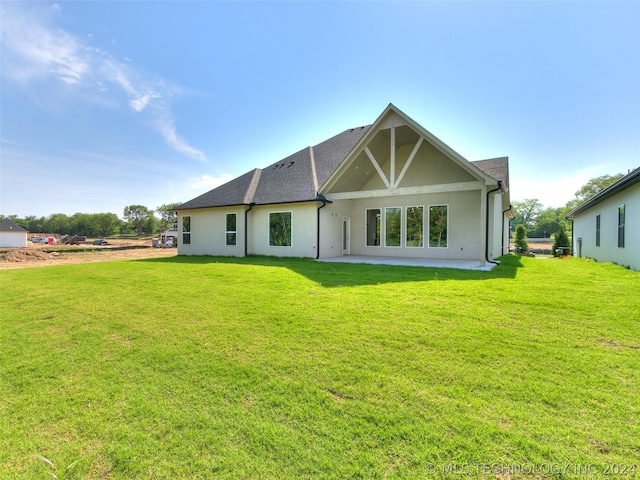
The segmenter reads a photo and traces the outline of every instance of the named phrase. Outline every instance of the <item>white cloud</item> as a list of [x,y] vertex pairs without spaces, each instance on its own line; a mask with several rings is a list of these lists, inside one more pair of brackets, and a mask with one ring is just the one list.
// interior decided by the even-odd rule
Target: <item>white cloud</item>
[[228,182],[234,178],[231,174],[224,173],[217,177],[206,174],[194,179],[189,182],[189,189],[201,191],[207,191],[215,188]]
[[[47,88],[72,93],[74,103],[78,98],[89,99],[95,104],[105,106],[119,103],[116,98],[106,102],[104,96],[112,91],[110,85],[126,95],[128,108],[137,113],[144,113],[151,118],[151,123],[169,147],[182,154],[200,161],[206,161],[205,155],[177,133],[174,116],[169,100],[178,90],[162,79],[141,71],[127,63],[120,62],[108,52],[85,44],[82,40],[63,30],[50,25],[50,18],[32,9],[21,8],[16,4],[3,4],[1,13],[3,19],[1,36],[2,54],[2,75],[14,81],[27,91],[31,88],[42,90],[41,81],[47,82]],[[50,80],[57,80],[72,90],[64,90]],[[56,13],[60,11],[60,6],[56,4],[51,8]]]

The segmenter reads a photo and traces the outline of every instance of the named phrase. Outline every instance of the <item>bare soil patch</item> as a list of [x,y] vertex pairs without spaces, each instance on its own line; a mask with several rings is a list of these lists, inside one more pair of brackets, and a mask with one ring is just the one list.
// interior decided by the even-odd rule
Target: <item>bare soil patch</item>
[[118,260],[168,257],[177,255],[177,248],[153,248],[150,241],[132,240],[109,240],[109,245],[103,246],[95,246],[89,243],[73,246],[56,246],[30,245],[24,248],[16,248],[0,250],[0,270],[38,267],[54,265],[85,263]]

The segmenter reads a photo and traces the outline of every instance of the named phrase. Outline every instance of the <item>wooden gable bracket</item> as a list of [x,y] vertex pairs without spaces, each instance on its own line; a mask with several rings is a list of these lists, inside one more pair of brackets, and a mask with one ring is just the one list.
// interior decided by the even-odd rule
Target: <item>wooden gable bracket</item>
[[390,178],[387,178],[381,167],[368,147],[365,147],[364,150],[374,167],[388,189],[395,189],[399,186],[415,157],[424,140],[423,136],[420,135],[411,153],[397,178],[395,174],[396,170],[395,145],[395,133],[396,127],[392,126],[390,129]]
[[[408,169],[422,144],[424,137],[420,136],[417,142],[408,158],[408,159],[393,186],[393,188],[397,188],[404,177]],[[394,160],[395,162],[395,155]]]
[[375,158],[369,149],[367,145],[364,150],[369,158],[374,167],[386,186],[389,190],[391,188],[390,183],[386,176],[379,165]]

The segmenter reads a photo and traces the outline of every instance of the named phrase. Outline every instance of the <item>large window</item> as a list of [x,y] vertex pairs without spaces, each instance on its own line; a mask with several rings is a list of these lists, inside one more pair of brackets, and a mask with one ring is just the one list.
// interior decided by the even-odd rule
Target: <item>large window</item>
[[191,225],[190,216],[184,216],[182,220],[182,238],[183,244],[190,244],[191,236]]
[[618,247],[622,248],[624,247],[625,227],[625,206],[623,205],[618,208]]
[[380,246],[381,222],[381,209],[366,209],[366,246]]
[[424,207],[420,206],[410,206],[406,208],[406,218],[405,222],[406,226],[406,247],[423,247],[424,217]]
[[385,246],[390,247],[401,247],[401,213],[402,209],[399,207],[387,207],[385,210]]
[[600,236],[601,220],[601,216],[597,214],[596,219],[596,223],[595,240],[595,244],[596,246],[600,246]]
[[269,246],[285,246],[287,247],[292,245],[292,212],[275,212],[269,213]]
[[447,242],[448,226],[448,206],[444,205],[435,205],[429,207],[429,247],[434,248],[446,248],[448,244]]
[[235,246],[237,243],[237,216],[235,213],[226,214],[226,246]]

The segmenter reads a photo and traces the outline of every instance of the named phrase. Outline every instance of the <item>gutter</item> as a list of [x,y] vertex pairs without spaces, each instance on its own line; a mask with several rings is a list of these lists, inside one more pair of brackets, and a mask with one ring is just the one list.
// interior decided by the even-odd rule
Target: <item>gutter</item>
[[334,203],[326,197],[318,193],[315,200],[323,203],[317,209],[317,244],[316,260],[318,260],[320,256],[320,210],[325,207],[329,203]]
[[256,203],[252,202],[248,204],[249,208],[245,210],[244,215],[244,257],[248,256],[248,212],[252,209],[255,204]]
[[485,235],[486,233],[485,240],[485,258],[487,262],[498,265],[499,262],[489,259],[489,206],[490,208],[489,200],[489,196],[493,193],[498,191],[502,189],[502,181],[498,179],[498,183],[496,188],[487,192],[486,195],[486,219],[485,224],[486,230]]
[[504,254],[504,215],[508,212],[512,210],[512,205],[510,204],[508,209],[507,209],[503,211],[502,226],[502,245],[501,249],[503,256]]

